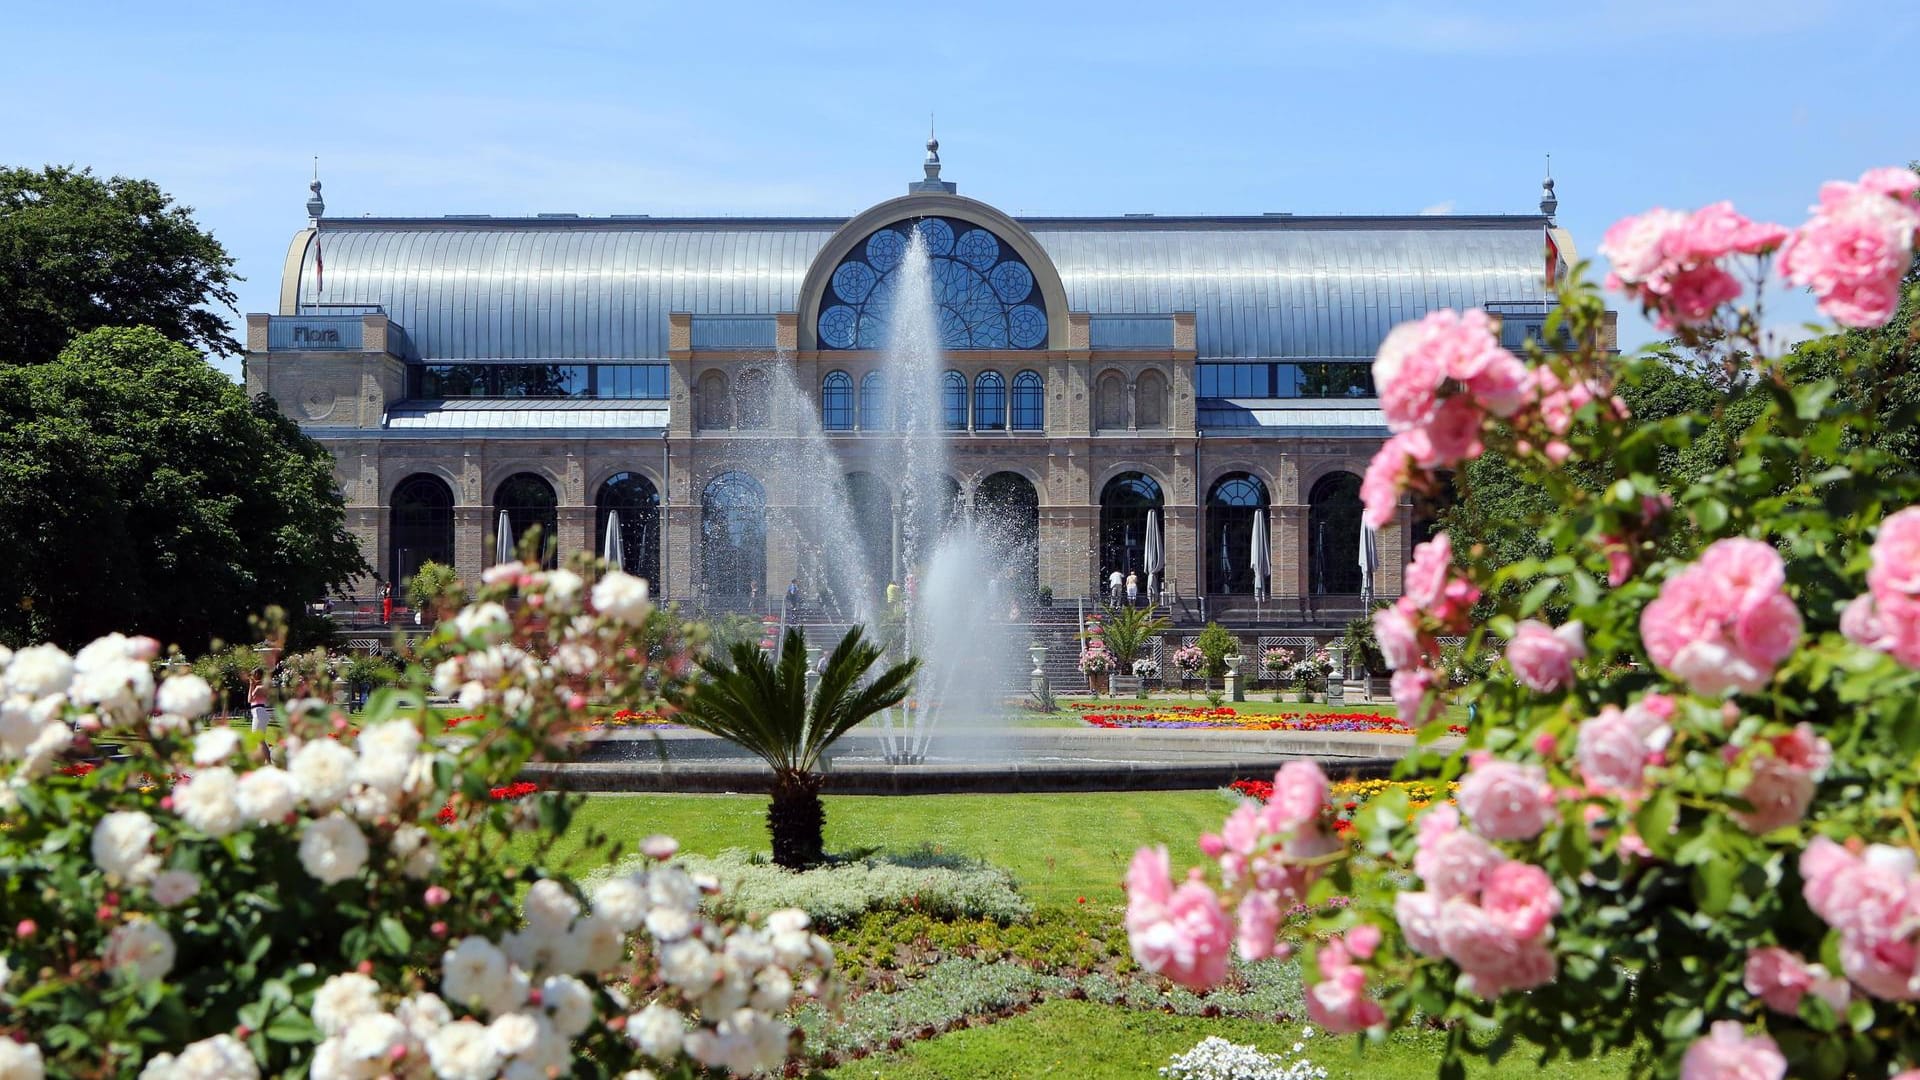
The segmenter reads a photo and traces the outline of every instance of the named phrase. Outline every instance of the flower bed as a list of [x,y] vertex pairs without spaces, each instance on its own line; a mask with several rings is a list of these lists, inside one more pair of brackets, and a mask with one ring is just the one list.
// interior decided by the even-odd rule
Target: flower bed
[[[1333,815],[1333,830],[1344,835],[1352,826],[1353,816],[1370,801],[1390,791],[1403,791],[1407,797],[1410,814],[1415,814],[1431,805],[1440,789],[1435,782],[1369,779],[1337,782],[1329,786]],[[1274,786],[1272,780],[1237,780],[1228,787],[1233,793],[1265,803],[1272,797]],[[1444,801],[1452,803],[1459,784],[1449,782],[1445,785],[1446,797]]]
[[[1230,707],[1211,708],[1203,706],[1103,704],[1097,707],[1081,705],[1083,721],[1098,729],[1202,729],[1260,731],[1337,731],[1379,734],[1413,735],[1415,730],[1392,716],[1373,712],[1242,714]],[[1449,729],[1453,734],[1464,734],[1464,728],[1454,724]]]

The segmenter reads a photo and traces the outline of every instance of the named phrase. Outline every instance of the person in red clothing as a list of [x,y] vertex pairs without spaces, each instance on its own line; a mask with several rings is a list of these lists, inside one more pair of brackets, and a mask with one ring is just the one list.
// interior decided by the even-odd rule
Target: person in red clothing
[[380,595],[383,624],[390,624],[393,612],[393,599],[391,585],[383,582],[380,589]]

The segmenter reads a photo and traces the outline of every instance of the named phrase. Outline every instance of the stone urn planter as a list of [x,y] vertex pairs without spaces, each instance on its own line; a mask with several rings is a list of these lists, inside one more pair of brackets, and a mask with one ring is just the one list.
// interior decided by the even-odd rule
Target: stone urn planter
[[1327,703],[1331,705],[1345,703],[1345,693],[1346,687],[1345,680],[1336,675],[1330,675],[1327,681],[1326,696]]

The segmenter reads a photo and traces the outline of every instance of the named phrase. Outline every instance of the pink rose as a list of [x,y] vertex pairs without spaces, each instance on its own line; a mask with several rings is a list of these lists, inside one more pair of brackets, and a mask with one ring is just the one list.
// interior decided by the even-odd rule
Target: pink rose
[[1754,222],[1735,211],[1730,202],[1722,201],[1694,211],[1679,229],[1667,235],[1670,242],[1678,237],[1681,256],[1715,260],[1731,254],[1759,254],[1776,248],[1790,236],[1789,230],[1777,224]]
[[1920,596],[1920,507],[1909,507],[1889,516],[1881,523],[1871,551],[1871,565],[1867,577],[1869,588],[1877,598],[1893,594]]
[[1780,252],[1781,270],[1789,282],[1812,289],[1821,311],[1847,327],[1883,326],[1898,305],[1900,281],[1910,265],[1915,232],[1920,226],[1920,211],[1914,207],[1907,179],[1895,176],[1898,170],[1875,170],[1862,177],[1861,183],[1831,182],[1824,184],[1810,220],[1793,233]]
[[1401,434],[1389,438],[1374,455],[1362,479],[1363,524],[1376,529],[1384,528],[1392,519],[1398,507],[1399,499],[1410,483],[1413,460],[1408,439]]
[[1310,1019],[1331,1034],[1352,1034],[1385,1024],[1383,1008],[1366,994],[1364,970],[1352,964],[1341,942],[1337,939],[1321,947],[1315,956],[1321,979],[1307,988],[1306,1003]]
[[[1582,778],[1590,788],[1602,794],[1636,796],[1644,789],[1646,767],[1654,753],[1663,748],[1671,736],[1671,727],[1657,709],[1649,709],[1644,701],[1624,712],[1613,706],[1606,706],[1599,715],[1581,723],[1576,739],[1575,762]],[[1661,698],[1668,706],[1664,715],[1671,716],[1670,702]]]
[[1418,627],[1417,614],[1409,597],[1404,596],[1393,605],[1376,611],[1372,617],[1372,624],[1382,657],[1390,668],[1396,671],[1417,666],[1426,650]]
[[1243,960],[1254,961],[1274,955],[1276,934],[1282,913],[1272,893],[1256,890],[1248,892],[1237,907],[1238,930],[1236,945]]
[[1892,1001],[1920,1000],[1920,952],[1911,936],[1900,938],[1847,934],[1842,937],[1840,949],[1841,966],[1846,976],[1872,997]]
[[1128,898],[1127,925],[1130,933],[1137,932],[1137,927],[1162,918],[1172,893],[1169,856],[1165,845],[1139,848],[1129,866],[1124,885]]
[[1920,192],[1920,175],[1906,167],[1881,167],[1870,170],[1862,175],[1859,181],[1860,187],[1903,201],[1914,201]]
[[1806,993],[1812,992],[1837,1011],[1843,1010],[1851,996],[1845,980],[1831,977],[1823,966],[1807,964],[1798,954],[1779,947],[1765,947],[1749,953],[1743,979],[1745,988],[1764,1002],[1769,1009],[1788,1015],[1797,1015],[1800,1003]]
[[1269,834],[1288,834],[1303,825],[1316,824],[1331,798],[1327,779],[1317,763],[1309,760],[1288,761],[1275,774],[1272,794],[1262,810],[1262,824]]
[[1403,939],[1409,948],[1421,955],[1432,957],[1442,956],[1437,932],[1442,901],[1435,893],[1424,891],[1410,892],[1404,891],[1396,894],[1394,907],[1396,920]]
[[1408,433],[1411,437],[1408,443],[1416,465],[1424,469],[1445,468],[1480,456],[1484,450],[1480,437],[1485,417],[1472,401],[1463,396],[1446,399],[1425,427]]
[[1714,1023],[1708,1035],[1697,1039],[1690,1045],[1683,1058],[1680,1075],[1681,1080],[1784,1080],[1787,1064],[1776,1043],[1764,1034],[1747,1036],[1740,1021],[1727,1020]]
[[1492,840],[1526,840],[1538,835],[1554,815],[1555,794],[1542,767],[1489,759],[1473,766],[1459,786],[1457,801],[1474,831]]
[[1392,676],[1390,688],[1400,719],[1408,725],[1417,727],[1427,722],[1438,712],[1440,703],[1431,693],[1440,683],[1439,675],[1430,669],[1417,667],[1398,670]]
[[[1225,977],[1232,945],[1232,927],[1213,891],[1199,880],[1190,880],[1173,889],[1165,904],[1137,903],[1131,891],[1127,920],[1133,955],[1142,967],[1196,992],[1214,986]],[[1164,866],[1165,854],[1162,848],[1158,858]]]
[[1439,900],[1476,896],[1482,889],[1487,876],[1494,868],[1507,860],[1478,835],[1462,828],[1422,830],[1413,863],[1415,872]]
[[1500,918],[1463,898],[1454,898],[1443,903],[1439,920],[1439,941],[1444,955],[1460,967],[1474,994],[1490,1000],[1512,990],[1532,989],[1552,981],[1556,968],[1553,956],[1543,943],[1515,938]]
[[1611,271],[1607,280],[1607,288],[1619,290],[1625,286],[1639,284],[1654,274],[1667,259],[1667,235],[1686,227],[1688,216],[1678,211],[1655,208],[1643,214],[1620,219],[1607,230],[1597,248],[1598,253],[1609,260]]
[[1660,299],[1653,305],[1656,329],[1670,330],[1683,326],[1700,326],[1711,322],[1720,306],[1738,298],[1742,290],[1739,281],[1718,265],[1708,262],[1678,270],[1665,277],[1658,289],[1649,288],[1648,293]]
[[1796,823],[1803,819],[1820,780],[1831,763],[1832,753],[1828,742],[1814,733],[1810,725],[1803,723],[1790,732],[1770,740],[1770,753],[1759,757],[1751,764],[1753,777],[1741,795],[1753,809],[1747,812],[1738,812],[1733,815],[1749,832],[1759,835]]
[[1574,662],[1587,656],[1582,622],[1572,621],[1555,630],[1536,620],[1526,620],[1519,624],[1506,650],[1506,659],[1518,683],[1537,693],[1552,693],[1571,685],[1574,678]]
[[1467,389],[1477,403],[1489,413],[1502,418],[1511,417],[1526,403],[1529,390],[1526,366],[1511,354],[1502,350],[1499,354],[1490,358],[1479,374],[1466,380]]
[[1373,377],[1388,426],[1396,433],[1412,430],[1428,423],[1439,406],[1438,392],[1448,377],[1445,359],[1434,346],[1437,325],[1451,320],[1451,311],[1435,311],[1418,321],[1397,325],[1382,342],[1372,366]]
[[1441,532],[1414,548],[1411,560],[1405,570],[1403,596],[1418,610],[1430,609],[1438,605],[1442,592],[1451,572],[1452,553],[1450,540],[1445,532]]
[[1508,861],[1495,867],[1486,874],[1481,897],[1481,906],[1504,926],[1519,941],[1539,940],[1562,907],[1562,898],[1548,875],[1541,868],[1527,863]]
[[1607,562],[1609,586],[1617,588],[1630,578],[1633,568],[1632,550],[1622,538],[1607,533],[1595,538]]
[[1658,597],[1642,611],[1640,630],[1650,658],[1660,667],[1676,675],[1697,693],[1716,695],[1730,690],[1753,692],[1766,684],[1779,664],[1797,644],[1803,627],[1798,612],[1784,592],[1784,564],[1771,546],[1741,537],[1719,540],[1707,548],[1698,560],[1666,580]]

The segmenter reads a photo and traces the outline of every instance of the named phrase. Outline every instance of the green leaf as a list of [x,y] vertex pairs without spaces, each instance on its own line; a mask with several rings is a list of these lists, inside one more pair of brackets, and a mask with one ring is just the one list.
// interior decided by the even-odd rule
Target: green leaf
[[1533,615],[1561,585],[1560,578],[1548,578],[1537,583],[1526,592],[1519,606],[1519,612],[1523,617]]
[[396,956],[404,957],[410,953],[412,944],[411,936],[399,919],[390,915],[381,917],[377,925],[378,938],[387,951]]

